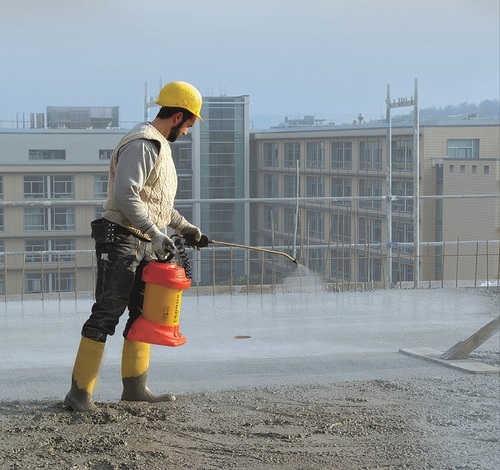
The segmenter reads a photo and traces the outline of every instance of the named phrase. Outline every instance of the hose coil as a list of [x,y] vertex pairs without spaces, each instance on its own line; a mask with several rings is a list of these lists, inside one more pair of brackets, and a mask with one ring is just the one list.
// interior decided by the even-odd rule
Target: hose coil
[[192,279],[191,263],[185,249],[185,240],[179,237],[175,239],[175,243],[177,250],[179,261],[179,265],[185,270],[185,274],[188,279]]

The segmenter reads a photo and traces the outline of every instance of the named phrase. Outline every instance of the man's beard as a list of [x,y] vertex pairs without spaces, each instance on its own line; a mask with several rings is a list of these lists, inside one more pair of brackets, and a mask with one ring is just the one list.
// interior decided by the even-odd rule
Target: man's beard
[[185,122],[182,122],[180,123],[171,129],[167,137],[167,140],[170,142],[174,142],[180,137],[181,133],[180,131],[184,123]]

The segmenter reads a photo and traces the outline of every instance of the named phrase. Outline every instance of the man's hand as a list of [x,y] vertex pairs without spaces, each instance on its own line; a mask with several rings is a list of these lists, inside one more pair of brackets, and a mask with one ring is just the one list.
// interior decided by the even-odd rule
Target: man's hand
[[193,236],[191,235],[185,235],[184,238],[186,246],[198,250],[201,248],[207,247],[209,243],[212,243],[208,238],[206,235],[202,234],[200,240],[196,241],[195,241]]
[[184,236],[189,235],[193,237],[196,242],[200,241],[202,234],[201,229],[196,226],[189,223],[180,230],[180,234]]
[[175,254],[175,247],[174,243],[171,238],[170,238],[159,230],[154,224],[145,232],[151,239],[152,249],[157,256],[159,260],[164,260],[167,256]]

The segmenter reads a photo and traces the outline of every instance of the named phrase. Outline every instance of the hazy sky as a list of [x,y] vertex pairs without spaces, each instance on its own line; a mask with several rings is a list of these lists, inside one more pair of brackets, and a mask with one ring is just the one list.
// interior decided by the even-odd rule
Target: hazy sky
[[390,83],[392,97],[411,97],[415,78],[419,81],[420,108],[499,98],[499,0],[188,0],[0,0],[0,120],[15,120],[17,113],[45,112],[46,106],[120,106],[120,120],[138,121],[142,119],[145,81],[149,83],[150,95],[156,95],[160,81],[186,80],[198,87],[203,95],[250,95],[250,113],[257,122],[261,115],[271,116],[275,125],[286,116],[291,118],[311,114],[340,122],[350,122],[361,111],[368,118],[378,118],[385,114],[386,85]]

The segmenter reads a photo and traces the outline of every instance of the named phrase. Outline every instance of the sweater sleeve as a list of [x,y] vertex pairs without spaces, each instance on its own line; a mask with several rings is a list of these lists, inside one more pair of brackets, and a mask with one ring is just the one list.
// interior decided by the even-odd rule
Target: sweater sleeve
[[141,199],[139,194],[152,170],[158,155],[158,151],[153,141],[138,139],[130,142],[122,147],[119,153],[114,182],[114,196],[115,202],[118,208],[127,218],[133,227],[137,228],[143,232],[153,224],[148,214],[147,207]]

